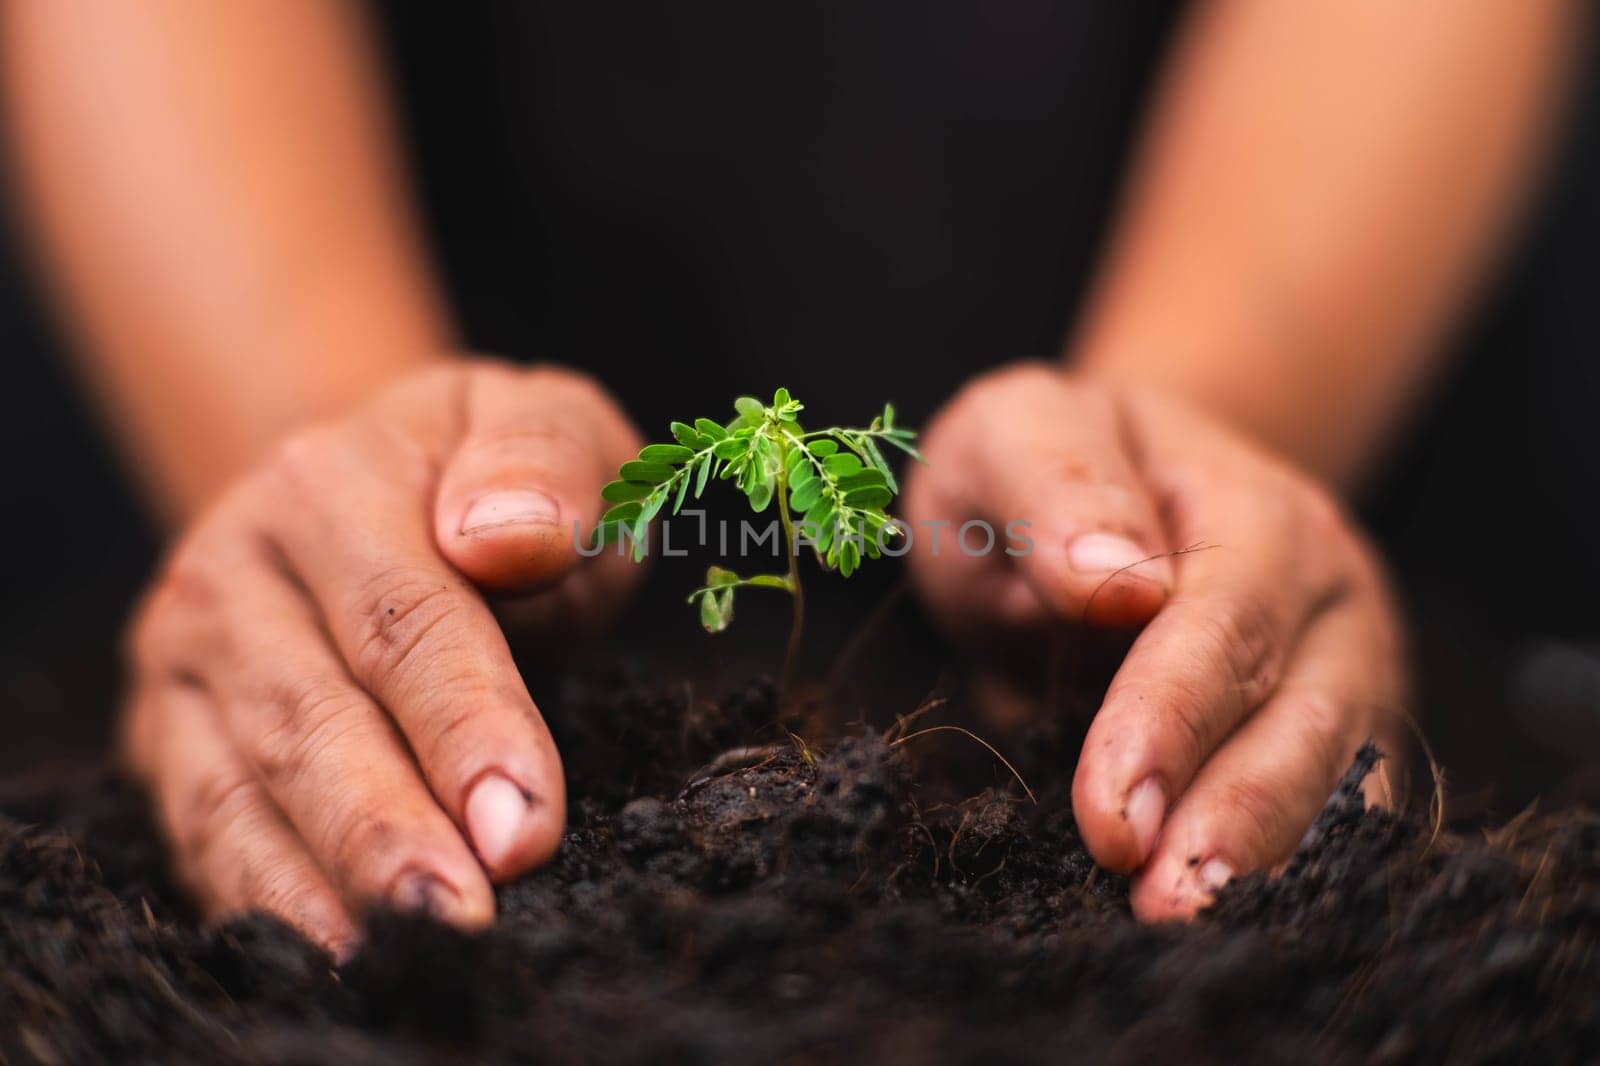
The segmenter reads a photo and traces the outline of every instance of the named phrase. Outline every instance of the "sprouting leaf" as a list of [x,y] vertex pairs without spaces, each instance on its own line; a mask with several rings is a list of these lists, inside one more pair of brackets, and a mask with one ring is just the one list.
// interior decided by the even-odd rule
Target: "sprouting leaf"
[[619,503],[639,499],[649,494],[653,486],[645,482],[618,480],[609,483],[602,488],[601,493],[602,498],[608,502]]
[[[830,427],[809,435],[797,420],[804,407],[786,388],[777,388],[769,406],[748,395],[734,400],[735,417],[724,425],[706,418],[669,423],[673,442],[649,444],[619,469],[619,478],[602,487],[601,496],[610,506],[592,532],[591,541],[602,545],[632,538],[634,559],[643,559],[651,522],[662,513],[680,514],[692,485],[698,499],[714,474],[737,484],[754,512],[763,512],[781,492],[797,530],[811,540],[820,564],[849,577],[865,559],[883,556],[880,538],[902,535],[885,511],[900,488],[880,446],[883,441],[921,460],[913,445],[915,432],[897,426],[894,406],[888,403],[866,428]],[[731,624],[736,590],[751,586],[798,593],[792,574],[768,574],[745,578],[714,566],[707,574],[707,584],[690,595],[690,602],[698,600],[702,625],[717,633]]]
[[641,460],[634,460],[622,464],[618,472],[622,480],[643,482],[654,485],[667,481],[675,472],[673,468],[665,463]]
[[643,462],[678,465],[694,457],[695,449],[678,444],[653,444],[643,447],[639,453],[639,460]]
[[733,604],[734,590],[730,588],[724,591],[706,591],[700,595],[700,622],[707,633],[715,634],[726,630],[733,620]]

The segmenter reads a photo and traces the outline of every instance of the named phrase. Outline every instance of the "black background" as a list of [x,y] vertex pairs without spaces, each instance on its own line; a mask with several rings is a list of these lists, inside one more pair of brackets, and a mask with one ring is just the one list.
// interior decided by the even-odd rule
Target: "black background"
[[[787,385],[825,421],[863,420],[886,398],[919,423],[964,379],[985,366],[1056,350],[1096,257],[1125,156],[1180,4],[916,3],[757,5],[699,0],[683,3],[392,4],[378,12],[435,250],[469,341],[478,350],[571,363],[601,376],[649,434],[662,435],[667,419],[716,414],[733,394]],[[1417,623],[1429,731],[1465,792],[1505,808],[1533,792],[1570,792],[1600,747],[1600,665],[1586,656],[1600,637],[1592,609],[1600,578],[1595,546],[1600,384],[1597,131],[1600,79],[1588,61],[1557,167],[1499,281],[1456,343],[1454,366],[1363,508],[1396,570]],[[7,573],[0,608],[0,769],[23,770],[105,747],[116,688],[115,636],[156,545],[72,381],[12,234],[0,245],[0,408]],[[737,658],[751,643],[712,643],[689,624],[641,625],[679,607],[680,580],[658,571],[627,638],[648,649]],[[893,582],[892,563],[826,594],[823,629],[846,625]]]

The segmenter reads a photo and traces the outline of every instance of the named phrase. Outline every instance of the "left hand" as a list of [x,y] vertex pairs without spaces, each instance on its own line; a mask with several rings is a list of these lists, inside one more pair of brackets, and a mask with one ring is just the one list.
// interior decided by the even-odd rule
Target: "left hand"
[[[936,418],[922,441],[928,463],[909,475],[905,503],[913,534],[912,575],[932,612],[958,637],[1031,633],[1035,641],[1067,621],[1105,627],[1143,626],[1089,728],[1074,781],[1073,808],[1086,845],[1102,866],[1133,875],[1132,909],[1146,921],[1191,916],[1230,877],[1287,859],[1363,742],[1372,737],[1394,757],[1405,691],[1401,628],[1374,555],[1331,494],[1300,472],[1199,411],[1164,396],[1110,388],[1044,365],[1019,365],[985,375],[967,386]],[[963,521],[985,519],[998,534],[995,550],[974,557],[959,550],[956,538]],[[1029,521],[1030,553],[1007,556],[1005,526],[1013,520]],[[928,522],[947,521],[936,557]],[[1171,554],[1196,543],[1207,550]]]

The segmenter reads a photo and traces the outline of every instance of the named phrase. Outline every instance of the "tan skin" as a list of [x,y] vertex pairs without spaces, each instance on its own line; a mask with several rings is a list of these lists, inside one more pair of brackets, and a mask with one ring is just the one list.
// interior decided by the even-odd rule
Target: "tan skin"
[[[600,486],[639,438],[604,390],[576,371],[513,368],[449,354],[450,330],[419,244],[365,29],[354,6],[321,0],[149,0],[138,5],[13,1],[3,9],[7,111],[41,256],[81,341],[84,372],[175,540],[132,629],[126,749],[155,794],[183,876],[212,915],[270,908],[338,951],[348,950],[373,902],[424,907],[467,927],[493,919],[491,886],[545,861],[558,844],[565,808],[559,760],[482,591],[522,590],[546,620],[619,603],[633,571],[574,553],[569,523],[594,519]],[[1298,838],[1354,747],[1369,735],[1391,736],[1405,694],[1401,630],[1374,557],[1336,501],[1370,467],[1429,373],[1441,331],[1470,292],[1528,183],[1579,8],[1555,0],[1308,3],[1216,0],[1200,6],[1173,66],[1094,301],[1064,365],[1021,365],[976,378],[934,419],[905,497],[908,518],[1028,517],[1038,550],[1025,560],[911,560],[924,602],[959,635],[986,621],[1044,631],[1064,618],[1143,627],[1090,731],[1075,777],[1074,806],[1096,859],[1135,876],[1134,910],[1149,919],[1189,915],[1227,876],[1278,862]],[[997,461],[1007,447],[1035,457],[1019,470]],[[1166,556],[1194,540],[1216,550]]]

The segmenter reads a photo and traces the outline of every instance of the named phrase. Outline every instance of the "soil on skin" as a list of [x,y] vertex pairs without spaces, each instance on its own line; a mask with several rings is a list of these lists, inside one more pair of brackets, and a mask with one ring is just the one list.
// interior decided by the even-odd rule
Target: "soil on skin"
[[[1068,805],[1071,737],[1011,736],[1003,745],[1038,794],[1035,806],[976,744],[947,732],[893,746],[880,728],[836,727],[828,744],[811,728],[803,746],[775,725],[771,689],[759,684],[713,706],[615,678],[570,685],[556,719],[572,790],[571,830],[552,865],[500,891],[500,922],[489,936],[464,937],[417,916],[376,916],[366,948],[343,969],[279,924],[258,916],[206,931],[165,876],[163,857],[135,794],[109,776],[12,806],[0,826],[0,1061],[427,1062],[456,1059],[573,1062],[1002,1061],[1585,1062],[1600,1054],[1600,820],[1582,813],[1468,837],[1434,834],[1420,819],[1364,810],[1355,786],[1371,761],[1361,757],[1281,878],[1248,877],[1225,888],[1212,909],[1188,926],[1146,927],[1129,917],[1124,880],[1097,871],[1080,844]],[[748,745],[743,768],[718,754]]]

